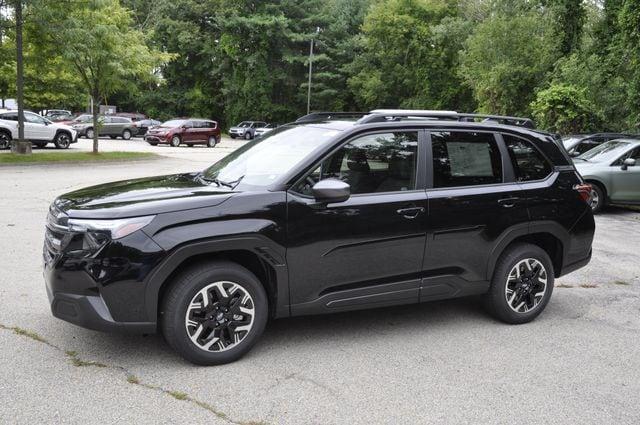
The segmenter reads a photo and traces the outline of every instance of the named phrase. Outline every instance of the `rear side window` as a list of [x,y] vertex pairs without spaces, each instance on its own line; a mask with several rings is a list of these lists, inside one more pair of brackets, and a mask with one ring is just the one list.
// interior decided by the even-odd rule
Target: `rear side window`
[[18,116],[17,112],[10,112],[12,113],[8,113],[0,115],[0,119],[14,121],[18,121]]
[[501,157],[498,146],[493,134],[477,132],[458,132],[440,131],[431,133],[433,156],[433,168],[434,188],[440,188],[494,184],[503,182]]
[[531,143],[523,139],[507,134],[502,135],[507,147],[514,169],[515,174],[517,181],[530,181],[543,179],[551,173],[552,169],[551,165]]

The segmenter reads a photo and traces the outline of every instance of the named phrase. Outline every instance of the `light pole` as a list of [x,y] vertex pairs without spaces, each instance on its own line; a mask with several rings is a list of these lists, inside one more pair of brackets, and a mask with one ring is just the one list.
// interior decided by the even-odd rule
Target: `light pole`
[[[311,113],[310,112],[311,87],[312,77],[313,50],[314,46],[314,37],[312,36],[310,44],[309,64],[308,79],[308,84],[307,107],[307,114]],[[320,27],[317,27],[315,34],[317,36],[320,32]]]

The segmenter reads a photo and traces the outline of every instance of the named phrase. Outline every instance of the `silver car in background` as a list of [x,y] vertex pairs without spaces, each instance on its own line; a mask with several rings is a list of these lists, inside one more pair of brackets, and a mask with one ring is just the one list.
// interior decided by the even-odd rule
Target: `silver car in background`
[[640,139],[617,139],[602,144],[573,159],[576,168],[586,182],[592,184],[593,188],[591,205],[594,212],[601,210],[606,204],[640,204]]

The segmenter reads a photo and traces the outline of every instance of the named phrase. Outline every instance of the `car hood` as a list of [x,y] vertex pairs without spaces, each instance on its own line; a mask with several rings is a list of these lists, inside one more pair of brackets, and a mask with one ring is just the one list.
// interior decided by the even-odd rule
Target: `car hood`
[[230,131],[243,131],[249,127],[235,127],[235,126],[230,128]]
[[57,208],[63,211],[70,217],[80,218],[109,219],[150,215],[218,205],[228,199],[234,193],[225,188],[220,188],[199,178],[197,173],[169,175],[127,180],[89,187],[62,195],[56,199],[55,204]]

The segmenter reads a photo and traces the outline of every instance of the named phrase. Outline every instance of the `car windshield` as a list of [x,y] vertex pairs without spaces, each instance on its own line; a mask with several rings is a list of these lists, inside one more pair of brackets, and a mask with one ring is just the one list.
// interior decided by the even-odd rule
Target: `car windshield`
[[616,158],[627,150],[630,144],[628,141],[618,140],[614,140],[602,144],[584,153],[576,158],[582,160],[592,162],[605,162]]
[[92,120],[92,116],[90,115],[88,115],[84,114],[86,115],[81,115],[77,117],[72,121],[76,123],[81,123],[88,122]]
[[244,121],[246,122],[241,122],[241,123],[236,126],[238,127],[245,128],[250,126],[251,124],[251,122],[248,122]]
[[266,188],[291,170],[298,164],[309,156],[314,150],[340,132],[336,130],[311,126],[284,126],[270,132],[263,137],[246,144],[207,169],[201,174],[204,179],[235,190],[257,190]]
[[578,137],[566,137],[562,139],[563,144],[567,149],[571,147],[578,142],[584,138]]
[[179,127],[185,124],[186,122],[186,120],[170,120],[165,122],[160,125],[161,127],[165,127],[172,128]]

